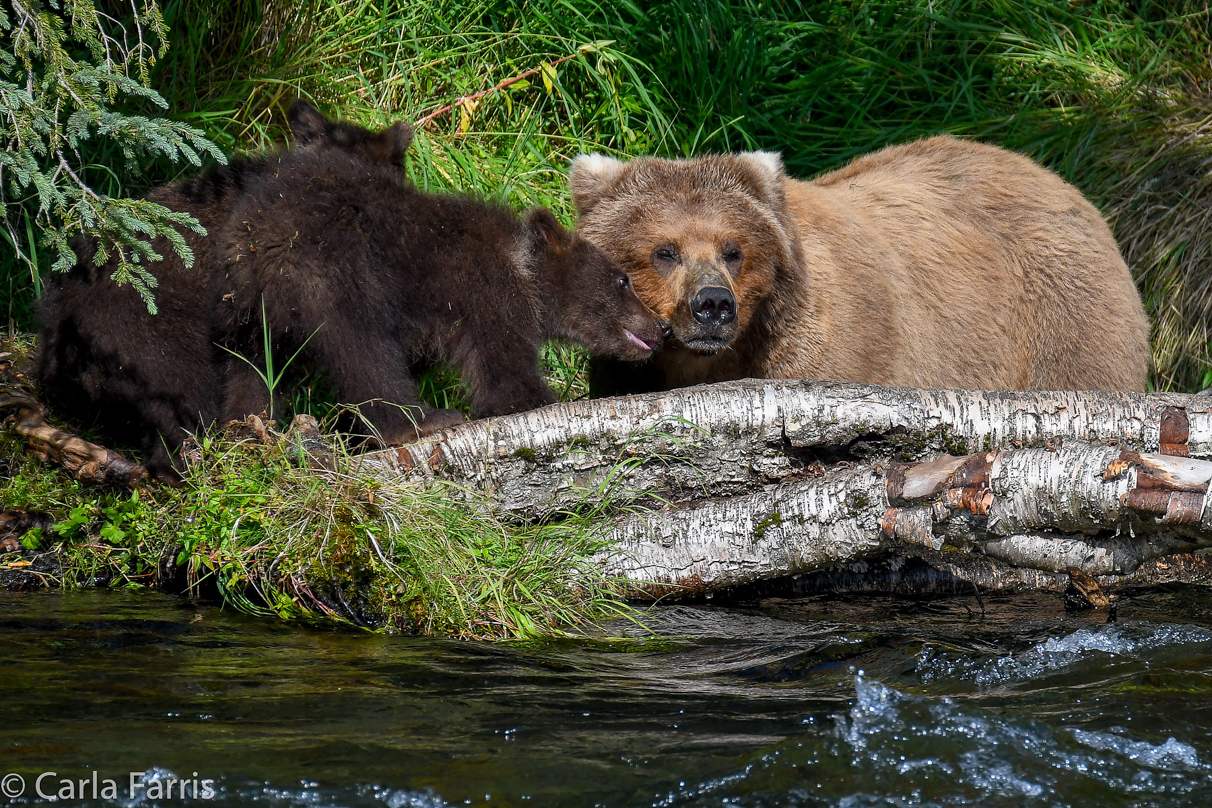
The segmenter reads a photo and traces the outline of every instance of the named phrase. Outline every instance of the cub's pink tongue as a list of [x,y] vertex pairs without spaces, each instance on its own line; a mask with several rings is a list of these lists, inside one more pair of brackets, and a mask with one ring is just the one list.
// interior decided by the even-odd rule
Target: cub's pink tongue
[[628,329],[624,328],[624,333],[632,343],[644,350],[649,351],[653,350],[651,346],[636,336]]

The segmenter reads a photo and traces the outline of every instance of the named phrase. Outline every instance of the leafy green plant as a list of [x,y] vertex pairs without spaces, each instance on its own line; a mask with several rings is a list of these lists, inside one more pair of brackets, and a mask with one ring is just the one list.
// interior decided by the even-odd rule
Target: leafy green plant
[[55,532],[64,537],[69,537],[77,533],[91,523],[98,508],[90,504],[80,504],[70,510],[66,518],[56,521],[52,528]]
[[32,528],[24,533],[21,539],[22,547],[27,550],[38,550],[45,543],[45,537],[42,528]]

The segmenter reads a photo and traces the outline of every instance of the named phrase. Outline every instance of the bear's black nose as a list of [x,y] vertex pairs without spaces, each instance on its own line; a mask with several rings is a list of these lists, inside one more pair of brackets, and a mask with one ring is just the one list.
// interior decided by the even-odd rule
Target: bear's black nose
[[691,299],[690,306],[693,316],[698,322],[708,326],[717,327],[727,324],[735,318],[736,304],[734,296],[728,289],[721,287],[704,287]]

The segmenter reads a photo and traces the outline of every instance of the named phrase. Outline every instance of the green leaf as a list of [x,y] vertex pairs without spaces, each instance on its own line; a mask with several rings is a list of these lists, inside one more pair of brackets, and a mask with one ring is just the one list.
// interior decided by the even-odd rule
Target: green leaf
[[41,528],[34,528],[25,532],[21,539],[21,543],[24,548],[28,550],[36,550],[40,548],[44,539],[43,533]]

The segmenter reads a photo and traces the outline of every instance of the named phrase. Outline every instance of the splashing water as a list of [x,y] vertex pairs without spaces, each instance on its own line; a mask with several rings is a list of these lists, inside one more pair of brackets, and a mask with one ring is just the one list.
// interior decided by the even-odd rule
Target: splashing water
[[1202,647],[1207,651],[1212,644],[1212,632],[1191,626],[1162,624],[1155,626],[1133,626],[1111,625],[1096,629],[1084,628],[1059,638],[1049,638],[1018,654],[1004,656],[990,661],[952,655],[925,645],[918,656],[917,671],[925,683],[951,678],[970,679],[982,688],[1017,680],[1032,680],[1100,658],[1147,658],[1151,651],[1169,646]]

